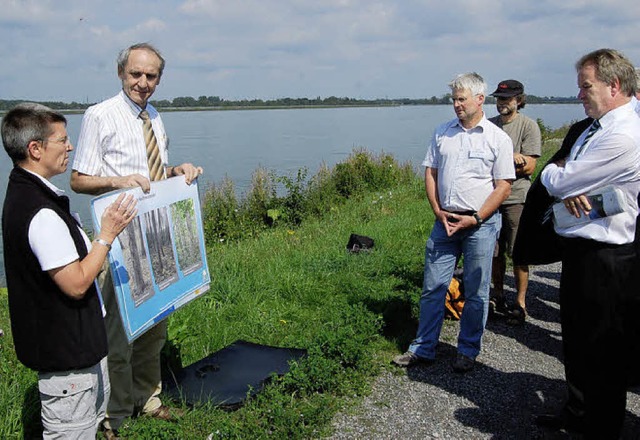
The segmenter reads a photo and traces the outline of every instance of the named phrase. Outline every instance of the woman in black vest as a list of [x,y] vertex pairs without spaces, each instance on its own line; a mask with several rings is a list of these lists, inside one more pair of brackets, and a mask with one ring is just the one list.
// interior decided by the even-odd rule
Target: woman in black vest
[[65,172],[69,161],[69,152],[73,149],[66,131],[66,120],[63,115],[39,104],[21,104],[7,113],[2,120],[1,133],[4,146],[14,165],[9,179],[2,217],[5,264],[13,338],[18,359],[26,366],[38,372],[44,438],[95,438],[98,425],[104,416],[110,388],[106,366],[107,345],[102,303],[94,282],[103,265],[112,242],[136,215],[136,201],[130,196],[121,195],[105,212],[101,220],[101,230],[92,244],[70,212],[68,198],[48,180],[52,177]]

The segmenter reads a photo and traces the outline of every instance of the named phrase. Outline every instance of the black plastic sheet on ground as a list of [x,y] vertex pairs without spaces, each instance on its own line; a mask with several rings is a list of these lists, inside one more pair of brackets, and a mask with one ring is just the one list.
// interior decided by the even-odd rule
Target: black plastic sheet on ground
[[183,400],[189,405],[196,405],[209,403],[231,409],[241,406],[245,399],[260,392],[266,381],[274,374],[283,375],[289,371],[289,361],[297,361],[306,355],[306,350],[298,349],[271,347],[239,340],[230,345],[182,369],[170,379],[166,380],[163,385],[164,391],[176,400]]

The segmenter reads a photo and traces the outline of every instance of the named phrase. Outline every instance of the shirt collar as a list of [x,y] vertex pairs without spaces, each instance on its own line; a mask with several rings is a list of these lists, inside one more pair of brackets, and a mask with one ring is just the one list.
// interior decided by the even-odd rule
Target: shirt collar
[[607,128],[621,118],[627,117],[630,114],[634,114],[635,110],[632,101],[628,102],[628,103],[609,111],[598,120],[600,122],[602,129]]
[[456,119],[456,125],[460,127],[463,131],[471,131],[476,129],[480,127],[481,131],[485,131],[488,124],[493,124],[486,117],[486,115],[483,111],[483,115],[481,119],[478,123],[477,125],[472,128],[468,129],[464,127],[461,123],[459,119]]
[[35,176],[41,180],[46,186],[59,196],[64,195],[65,195],[65,191],[60,189],[47,179],[40,175],[32,171],[25,168],[21,168],[25,171]]
[[[130,99],[122,89],[119,94],[124,101],[128,106],[130,110],[135,117],[139,117],[140,113],[143,109]],[[152,119],[157,115],[157,111],[155,109],[151,104],[147,103],[146,109],[149,115],[149,118]]]

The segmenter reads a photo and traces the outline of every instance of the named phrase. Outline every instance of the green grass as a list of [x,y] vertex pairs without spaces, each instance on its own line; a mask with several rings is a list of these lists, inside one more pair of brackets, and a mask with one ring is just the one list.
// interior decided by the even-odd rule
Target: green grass
[[[211,406],[193,408],[176,424],[141,418],[128,421],[121,431],[127,438],[166,439],[217,438],[315,438],[330,434],[330,420],[351,398],[366,394],[373,377],[387,365],[392,355],[403,350],[415,334],[422,280],[424,245],[434,219],[425,197],[422,178],[416,177],[381,191],[369,191],[355,177],[373,172],[361,155],[336,171],[327,171],[342,184],[319,185],[353,190],[349,198],[337,199],[326,191],[315,191],[318,185],[296,177],[288,179],[289,194],[275,199],[268,187],[264,193],[256,192],[249,201],[237,201],[232,191],[218,193],[214,199],[227,205],[212,215],[208,253],[212,282],[208,293],[179,310],[169,318],[169,341],[179,349],[183,365],[188,365],[240,339],[263,344],[308,349],[307,360],[295,365],[285,377],[276,379],[261,393],[235,412],[228,412]],[[7,335],[0,339],[0,439],[30,438],[39,428],[39,406],[35,374],[18,363],[13,349],[5,290],[0,290],[0,326]],[[247,206],[244,220],[251,221],[251,214],[270,206],[303,222],[296,226],[283,221],[265,225],[261,214],[248,235],[235,235],[233,212],[243,203]],[[371,252],[352,254],[346,252],[346,244],[351,232],[375,238],[375,248]],[[301,192],[314,201],[315,216],[295,205]],[[560,144],[547,139],[537,168],[542,166]],[[382,183],[388,174],[377,174]],[[349,167],[356,169],[357,173],[344,172]]]
[[[309,219],[296,229],[280,227],[267,230],[256,238],[212,245],[208,251],[212,282],[210,292],[170,316],[169,338],[180,350],[183,364],[187,365],[239,339],[270,345],[305,348],[309,350],[308,360],[294,366],[290,374],[273,382],[265,391],[235,412],[203,407],[192,409],[177,425],[141,418],[129,421],[121,433],[132,438],[204,438],[212,432],[226,438],[309,438],[327,434],[330,420],[346,399],[366,393],[371,379],[388,361],[388,356],[404,348],[414,334],[422,274],[424,242],[433,220],[420,178],[395,189],[364,194],[337,206],[320,219]],[[9,334],[0,340],[0,438],[21,438],[24,430],[22,416],[25,396],[35,383],[36,375],[20,365],[13,353],[5,293],[0,296],[0,326]],[[346,244],[351,232],[373,237],[376,243],[373,251],[359,254],[346,253]],[[28,404],[29,424],[37,423],[37,393]]]

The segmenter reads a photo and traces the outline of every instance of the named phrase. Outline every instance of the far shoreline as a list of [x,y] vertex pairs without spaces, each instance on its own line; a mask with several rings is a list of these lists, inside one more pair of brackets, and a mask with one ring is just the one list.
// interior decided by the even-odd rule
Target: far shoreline
[[[347,108],[378,108],[401,107],[432,106],[448,106],[452,104],[439,104],[423,103],[417,104],[395,103],[369,103],[360,103],[362,104],[340,105],[324,105],[320,104],[316,105],[240,105],[218,106],[213,107],[209,106],[175,107],[154,107],[160,112],[190,112],[213,111],[262,110],[278,110],[307,109],[324,109]],[[549,105],[582,104],[578,101],[548,101],[550,102],[530,103],[530,105]],[[63,114],[83,114],[87,108],[78,108],[76,109],[54,109]],[[4,115],[9,110],[0,110],[0,116]],[[22,101],[26,103],[31,101]],[[487,104],[492,104],[488,101]]]

